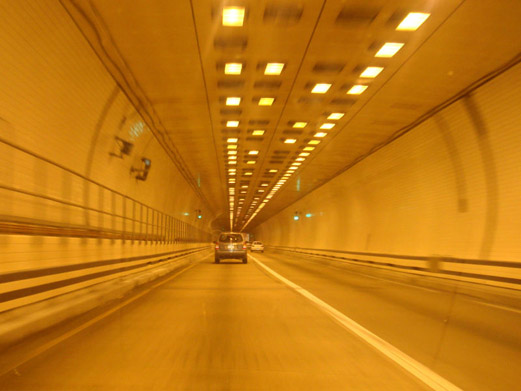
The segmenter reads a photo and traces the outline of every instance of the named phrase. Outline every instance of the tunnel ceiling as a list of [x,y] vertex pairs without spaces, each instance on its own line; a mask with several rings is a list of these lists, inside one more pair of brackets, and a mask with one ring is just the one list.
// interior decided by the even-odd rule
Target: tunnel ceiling
[[[380,0],[277,1],[143,0],[116,2],[101,0],[61,0],[63,4],[113,77],[133,102],[182,173],[217,216],[229,212],[231,201],[235,229],[250,229],[345,170],[401,133],[434,109],[477,81],[507,64],[518,54],[521,25],[515,16],[521,13],[521,2],[517,0],[454,1]],[[415,32],[396,29],[409,12],[428,13],[428,18]],[[244,8],[243,26],[223,26],[224,7]],[[377,57],[384,43],[404,44],[393,57]],[[266,75],[267,63],[284,64],[280,74]],[[226,63],[242,64],[241,74],[225,74]],[[367,67],[381,67],[381,72],[373,79],[362,75]],[[325,94],[312,92],[317,83],[331,85]],[[290,177],[285,176],[293,163],[301,163]],[[240,98],[239,105],[227,105],[229,97]],[[338,119],[327,119],[333,113],[338,113]]]

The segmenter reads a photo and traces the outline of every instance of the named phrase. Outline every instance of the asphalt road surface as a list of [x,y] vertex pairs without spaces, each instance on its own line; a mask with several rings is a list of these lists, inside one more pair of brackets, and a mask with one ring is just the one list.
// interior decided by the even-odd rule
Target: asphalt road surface
[[22,356],[32,357],[0,377],[0,390],[72,391],[77,390],[424,390],[432,389],[419,378],[352,332],[318,305],[275,277],[255,262],[254,258],[312,294],[458,387],[471,390],[512,390],[520,388],[521,348],[521,313],[484,305],[449,294],[377,279],[311,262],[304,258],[269,252],[254,255],[246,265],[232,259],[214,265],[213,256],[107,314],[97,314],[88,327],[77,322],[70,326],[68,339],[54,334],[43,350],[34,342],[20,345],[24,352],[9,353],[19,361]]

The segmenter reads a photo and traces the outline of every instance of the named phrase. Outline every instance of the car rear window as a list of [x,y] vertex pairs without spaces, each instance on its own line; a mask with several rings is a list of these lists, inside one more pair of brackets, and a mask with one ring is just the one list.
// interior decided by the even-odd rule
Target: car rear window
[[221,234],[219,240],[221,242],[242,242],[243,240],[243,239],[242,235],[238,234]]

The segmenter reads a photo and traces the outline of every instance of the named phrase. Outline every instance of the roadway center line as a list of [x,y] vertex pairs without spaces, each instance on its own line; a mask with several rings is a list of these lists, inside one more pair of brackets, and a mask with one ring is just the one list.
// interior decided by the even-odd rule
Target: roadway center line
[[321,310],[330,316],[351,332],[355,334],[381,353],[393,361],[435,391],[461,391],[461,389],[404,353],[392,345],[371,332],[356,322],[303,288],[282,276],[250,254],[249,257],[253,259],[259,266],[272,275],[318,306]]
[[164,280],[154,284],[142,292],[124,301],[116,306],[93,318],[83,324],[40,346],[17,362],[13,362],[9,367],[4,370],[0,370],[0,377],[3,376],[12,371],[16,373],[16,369],[27,362],[55,346],[69,338],[75,335],[94,324],[105,318],[124,307],[151,292],[151,291],[177,277],[181,274],[190,269],[211,256],[207,256],[202,258],[199,262],[195,262],[177,272],[171,276]]

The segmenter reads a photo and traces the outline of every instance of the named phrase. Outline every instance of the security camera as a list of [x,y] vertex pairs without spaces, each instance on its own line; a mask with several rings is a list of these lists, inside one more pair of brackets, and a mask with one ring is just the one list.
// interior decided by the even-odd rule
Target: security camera
[[142,167],[138,168],[131,167],[130,172],[132,174],[136,173],[135,178],[137,179],[135,180],[140,180],[144,181],[146,180],[151,166],[151,162],[150,159],[143,157],[141,160],[141,166]]

